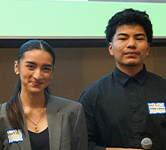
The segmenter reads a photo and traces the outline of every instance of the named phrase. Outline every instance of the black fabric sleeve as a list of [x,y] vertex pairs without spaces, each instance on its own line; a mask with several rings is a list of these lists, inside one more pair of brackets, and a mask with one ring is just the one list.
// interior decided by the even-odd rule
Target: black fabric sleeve
[[106,148],[106,147],[98,145],[97,142],[99,138],[99,133],[96,122],[94,115],[94,111],[91,103],[90,100],[89,96],[84,92],[83,93],[79,99],[79,101],[83,106],[84,110],[87,123],[88,137],[88,150],[105,150]]
[[[3,150],[2,142],[1,135],[0,133],[0,150]],[[2,105],[0,103],[0,117],[1,115],[1,107]],[[2,133],[1,129],[0,132],[1,133]],[[1,116],[0,119],[1,121]],[[1,123],[0,122],[0,124],[1,124]]]

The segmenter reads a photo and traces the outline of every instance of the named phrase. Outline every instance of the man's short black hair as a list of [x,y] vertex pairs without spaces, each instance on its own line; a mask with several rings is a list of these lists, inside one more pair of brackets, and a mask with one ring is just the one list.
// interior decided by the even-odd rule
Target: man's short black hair
[[115,33],[117,28],[123,25],[129,25],[136,24],[140,25],[144,28],[147,38],[148,42],[151,43],[152,41],[153,33],[151,21],[150,22],[149,15],[144,11],[140,11],[132,9],[126,9],[122,11],[115,14],[109,21],[105,31],[106,35],[106,37],[107,43],[111,42]]

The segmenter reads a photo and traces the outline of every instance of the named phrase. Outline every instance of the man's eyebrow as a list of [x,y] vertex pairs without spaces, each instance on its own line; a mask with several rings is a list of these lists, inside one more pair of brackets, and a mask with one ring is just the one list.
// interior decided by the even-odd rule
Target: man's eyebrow
[[143,33],[139,33],[134,36],[145,36],[143,37],[147,36]]
[[128,34],[124,33],[118,33],[117,36],[122,36],[120,35],[124,36],[128,36]]
[[[118,36],[122,36],[120,35],[125,36],[130,36],[128,34],[124,33],[120,33],[118,34],[116,35]],[[137,33],[139,34],[135,34],[135,36],[147,36],[143,33]]]

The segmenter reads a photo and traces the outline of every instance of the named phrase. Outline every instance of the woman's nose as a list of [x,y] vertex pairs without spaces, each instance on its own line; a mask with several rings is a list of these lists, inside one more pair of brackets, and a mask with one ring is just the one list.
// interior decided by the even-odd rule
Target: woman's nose
[[39,79],[41,79],[43,77],[42,72],[40,69],[36,69],[34,73],[34,78]]

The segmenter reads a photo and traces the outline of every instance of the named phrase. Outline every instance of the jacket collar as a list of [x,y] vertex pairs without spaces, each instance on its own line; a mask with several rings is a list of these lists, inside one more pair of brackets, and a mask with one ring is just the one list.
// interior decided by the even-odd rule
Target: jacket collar
[[58,103],[56,105],[54,104],[55,100],[56,99],[51,96],[47,95],[46,94],[46,98],[47,102],[46,100],[47,114],[48,121],[49,137],[50,145],[50,149],[59,150],[60,148],[60,144],[62,127],[62,123],[63,115],[59,112],[60,108],[60,104],[59,106]]
[[[60,148],[61,133],[62,127],[62,120],[63,116],[60,112],[59,114],[60,106],[60,105],[56,104],[58,105],[53,104],[55,100],[56,99],[46,93],[46,105],[47,111],[48,127],[49,135],[50,149],[59,150]],[[29,135],[26,122],[24,113],[23,112],[23,108],[22,110],[24,125],[24,131],[25,133],[24,138],[24,142],[18,142],[19,146],[21,150],[31,150],[31,145],[29,137]],[[18,96],[18,99],[21,105],[21,103],[20,96]]]

